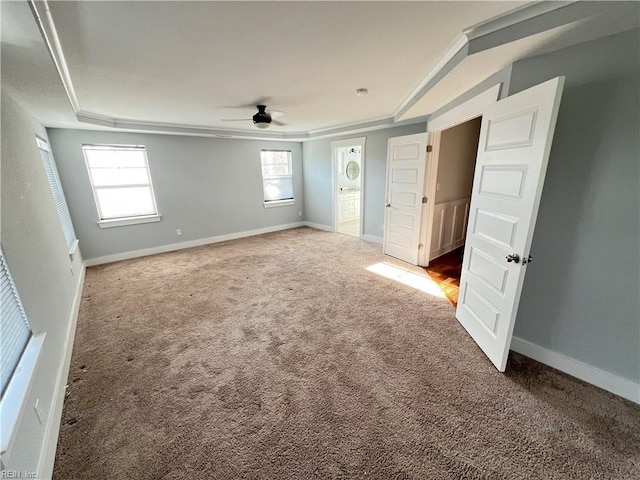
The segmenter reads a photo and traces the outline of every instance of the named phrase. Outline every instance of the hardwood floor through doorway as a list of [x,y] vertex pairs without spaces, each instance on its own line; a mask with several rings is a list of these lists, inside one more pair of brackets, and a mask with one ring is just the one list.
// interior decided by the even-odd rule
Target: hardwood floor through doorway
[[446,296],[453,305],[457,306],[458,297],[460,282],[461,270],[464,247],[460,247],[432,261],[429,266],[425,268],[427,272],[438,284],[444,292]]

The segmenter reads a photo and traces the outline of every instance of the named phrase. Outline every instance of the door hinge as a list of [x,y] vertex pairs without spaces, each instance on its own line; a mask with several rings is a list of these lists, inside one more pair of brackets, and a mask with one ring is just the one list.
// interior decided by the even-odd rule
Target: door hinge
[[427,145],[426,148],[426,152],[428,153],[432,152],[433,148],[432,145]]
[[426,204],[428,201],[428,197],[424,196],[423,198],[422,196],[422,200],[421,202],[422,204]]
[[425,246],[421,243],[419,243],[418,248],[419,250],[423,248]]

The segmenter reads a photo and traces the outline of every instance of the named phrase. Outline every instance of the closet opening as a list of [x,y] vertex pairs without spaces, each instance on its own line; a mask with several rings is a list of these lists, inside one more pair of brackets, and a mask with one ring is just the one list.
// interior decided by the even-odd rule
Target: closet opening
[[475,169],[482,116],[437,132],[439,136],[436,165],[434,205],[433,218],[430,227],[431,242],[425,269],[438,284],[453,305],[457,305],[461,272]]

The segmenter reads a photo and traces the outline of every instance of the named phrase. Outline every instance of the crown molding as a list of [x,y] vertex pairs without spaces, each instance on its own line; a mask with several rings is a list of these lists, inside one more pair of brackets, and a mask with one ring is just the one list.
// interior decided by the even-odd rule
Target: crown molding
[[579,2],[584,0],[571,0],[557,1],[539,0],[524,5],[501,15],[494,17],[465,29],[462,33],[470,41],[474,40],[483,36],[491,34],[528,21],[543,15]]
[[473,42],[479,39],[576,3],[581,0],[555,1],[539,1],[527,4],[521,7],[468,28],[459,34],[448,51],[430,71],[414,91],[401,103],[392,116],[372,120],[308,131],[286,132],[286,133],[224,129],[210,127],[135,120],[109,117],[96,112],[85,111],[81,107],[71,77],[47,0],[28,0],[32,12],[63,85],[77,121],[114,129],[139,132],[230,138],[284,141],[304,141],[327,138],[419,123],[426,122],[428,115],[410,118],[405,117],[408,111],[439,82],[461,62],[471,54],[490,48],[486,45],[473,50]]
[[[455,40],[450,48],[437,64],[430,70],[425,78],[421,83],[401,104],[397,109],[394,115],[396,121],[401,120],[414,105],[419,101],[439,82],[467,57],[497,45],[482,44],[478,40],[491,34],[503,31],[520,24],[527,22],[554,11],[576,3],[580,0],[558,1],[539,1],[527,4],[504,14],[487,20],[463,30]],[[515,40],[514,36],[503,43]]]

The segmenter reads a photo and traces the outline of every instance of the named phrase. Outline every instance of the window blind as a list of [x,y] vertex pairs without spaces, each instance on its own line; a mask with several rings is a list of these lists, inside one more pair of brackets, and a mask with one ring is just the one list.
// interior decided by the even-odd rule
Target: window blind
[[4,253],[0,248],[0,285],[1,289],[0,296],[0,361],[0,372],[1,390],[3,395],[9,382],[27,344],[31,336],[31,331],[23,308],[5,259]]
[[46,175],[54,200],[56,211],[63,229],[64,235],[70,251],[76,242],[76,237],[71,218],[61,185],[53,157],[49,149],[47,142],[39,138],[36,138]]

